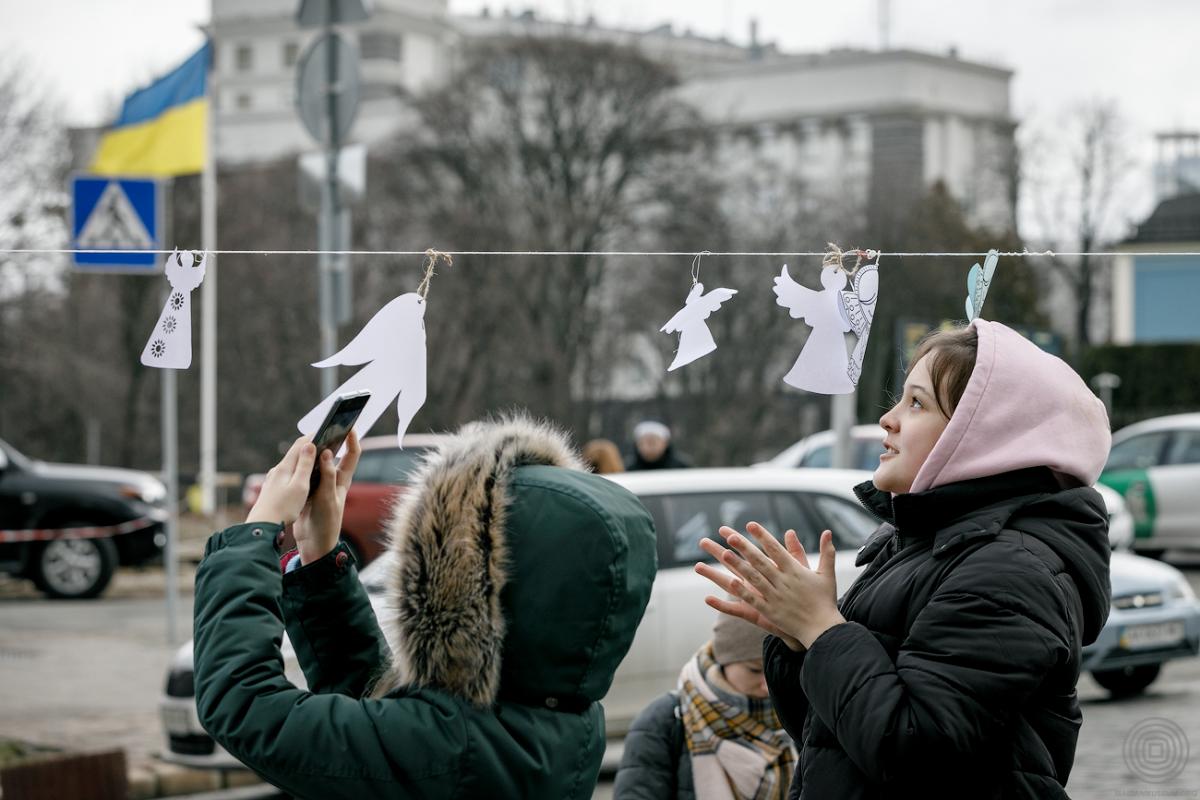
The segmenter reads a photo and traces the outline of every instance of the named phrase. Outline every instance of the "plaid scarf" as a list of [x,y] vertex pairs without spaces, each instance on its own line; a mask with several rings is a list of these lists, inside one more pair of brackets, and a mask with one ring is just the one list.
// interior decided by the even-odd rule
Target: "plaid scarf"
[[728,684],[715,660],[710,641],[681,670],[678,688],[680,712],[692,765],[695,796],[700,800],[785,800],[797,757],[791,739],[784,730],[769,700],[756,700],[736,692]]

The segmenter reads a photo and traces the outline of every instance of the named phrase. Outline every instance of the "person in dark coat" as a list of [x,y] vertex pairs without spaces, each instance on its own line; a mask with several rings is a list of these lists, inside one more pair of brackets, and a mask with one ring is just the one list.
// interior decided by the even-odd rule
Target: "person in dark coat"
[[[384,623],[394,630],[395,653],[388,646],[345,544],[338,541],[343,505],[359,448],[353,438],[339,468],[324,453],[318,492],[306,499],[316,449],[302,437],[270,473],[248,521],[212,535],[196,576],[195,665],[197,712],[205,729],[237,759],[290,796],[318,800],[388,798],[564,798],[591,798],[606,747],[601,703],[639,625],[657,571],[652,518],[635,496],[605,478],[588,473],[561,433],[523,418],[468,425],[428,456],[388,525],[393,554]],[[288,683],[279,647],[285,626],[309,685],[307,692]],[[299,567],[281,575],[277,551],[284,524],[294,522]]]
[[742,797],[770,800],[785,800],[796,758],[795,747],[771,705],[763,669],[762,654],[763,630],[741,619],[720,614],[711,637],[682,669],[677,689],[660,696],[637,715],[627,735],[613,790],[613,800],[731,800]]
[[1081,646],[1094,640],[1106,621],[1110,602],[1106,508],[1093,486],[1111,445],[1105,408],[1073,370],[1003,325],[976,319],[969,328],[934,334],[919,347],[899,402],[880,419],[887,435],[879,469],[855,490],[864,506],[883,522],[857,556],[866,568],[837,604],[831,533],[821,534],[819,563],[813,571],[793,530],[781,544],[759,526],[750,524],[745,535],[726,528],[720,531],[732,551],[706,539],[704,547],[735,574],[700,564],[696,570],[739,598],[733,602],[710,596],[709,605],[755,622],[769,632],[763,655],[772,699],[787,729],[803,744],[791,795],[800,798],[1065,798],[1082,717],[1076,693]]
[[627,471],[634,471],[658,469],[676,469],[692,467],[691,463],[673,448],[671,430],[663,423],[653,420],[644,420],[635,426],[633,435],[634,443],[634,453],[626,465]]

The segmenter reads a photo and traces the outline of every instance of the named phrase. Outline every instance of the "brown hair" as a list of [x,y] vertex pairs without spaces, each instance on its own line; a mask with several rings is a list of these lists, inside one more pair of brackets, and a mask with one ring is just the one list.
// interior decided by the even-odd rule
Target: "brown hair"
[[905,374],[906,380],[915,366],[926,354],[930,356],[928,367],[935,401],[939,411],[948,419],[952,416],[967,386],[976,361],[978,338],[974,327],[959,327],[930,332],[919,343]]
[[619,449],[612,441],[605,439],[593,439],[585,444],[582,449],[583,459],[592,467],[592,471],[598,474],[602,474],[622,472],[624,468]]

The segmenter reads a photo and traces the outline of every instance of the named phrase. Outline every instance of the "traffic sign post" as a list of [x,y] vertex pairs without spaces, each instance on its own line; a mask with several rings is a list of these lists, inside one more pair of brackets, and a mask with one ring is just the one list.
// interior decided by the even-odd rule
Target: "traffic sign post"
[[80,270],[149,273],[159,271],[161,259],[154,251],[162,249],[163,230],[162,187],[157,180],[144,178],[76,175],[71,178],[72,212],[72,249],[78,251],[73,254],[74,265]]
[[[349,212],[339,196],[339,151],[352,126],[360,100],[360,85],[357,47],[334,29],[334,25],[364,21],[370,13],[364,0],[302,0],[296,19],[301,28],[320,27],[324,30],[303,55],[297,69],[297,113],[308,131],[324,148],[325,172],[322,184],[319,223],[319,308],[322,357],[337,350],[337,324],[349,317],[349,286],[348,263],[344,255],[330,256],[328,251],[342,251],[348,248]],[[321,391],[327,395],[335,391],[337,370],[322,370]]]

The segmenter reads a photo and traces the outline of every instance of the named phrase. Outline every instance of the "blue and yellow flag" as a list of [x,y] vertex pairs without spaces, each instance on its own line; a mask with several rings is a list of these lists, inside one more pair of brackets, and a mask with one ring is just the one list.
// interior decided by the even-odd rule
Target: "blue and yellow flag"
[[204,166],[206,143],[206,117],[208,110],[206,87],[211,55],[211,44],[207,43],[180,66],[154,83],[129,95],[124,101],[121,113],[114,125],[101,139],[89,171],[101,175],[173,176],[201,172]]

